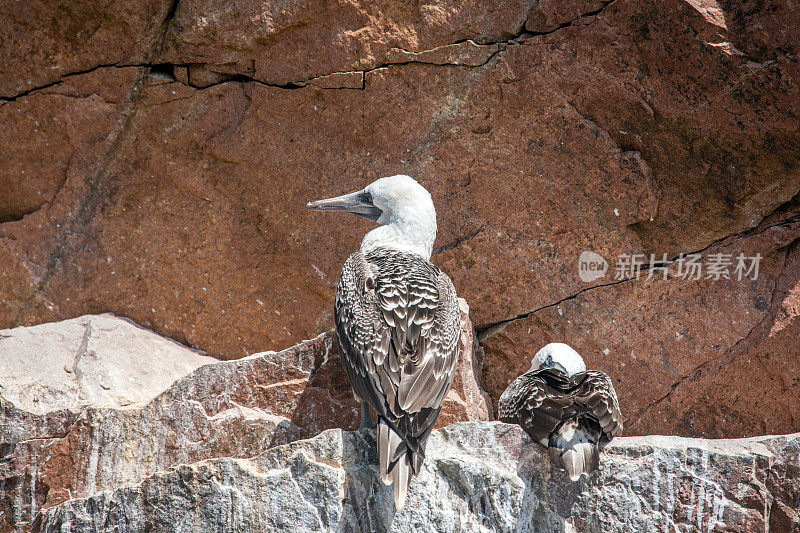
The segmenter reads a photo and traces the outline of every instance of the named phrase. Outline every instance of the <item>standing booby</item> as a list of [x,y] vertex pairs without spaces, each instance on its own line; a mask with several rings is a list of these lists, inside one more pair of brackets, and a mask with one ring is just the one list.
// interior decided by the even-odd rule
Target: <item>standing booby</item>
[[450,278],[429,261],[437,231],[435,209],[429,192],[409,176],[397,175],[379,179],[360,191],[339,197],[308,203],[310,209],[347,211],[377,222],[380,226],[365,234],[360,249],[345,261],[337,290],[334,313],[342,360],[357,400],[361,402],[362,427],[373,427],[368,405],[375,410],[378,417],[377,441],[380,477],[385,484],[393,484],[395,506],[399,511],[404,505],[411,476],[419,473],[424,457],[425,445],[439,414],[444,398],[452,383],[457,362],[460,331],[460,318],[456,294]]
[[623,432],[623,422],[616,393],[609,377],[601,371],[587,371],[582,357],[568,345],[561,343],[551,343],[542,348],[533,358],[531,369],[513,381],[500,397],[499,404],[499,417],[501,421],[519,424],[533,439],[547,448],[553,463],[560,462],[571,480],[576,481],[583,474],[591,474],[599,467],[599,447]]

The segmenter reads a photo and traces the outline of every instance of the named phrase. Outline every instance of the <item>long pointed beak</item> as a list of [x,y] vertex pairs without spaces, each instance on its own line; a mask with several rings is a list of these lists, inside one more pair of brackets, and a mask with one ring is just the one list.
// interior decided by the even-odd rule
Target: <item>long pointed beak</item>
[[307,209],[326,210],[349,211],[355,208],[364,207],[372,204],[367,202],[367,197],[363,190],[356,192],[332,198],[307,203]]
[[376,221],[381,216],[381,210],[373,204],[368,194],[363,190],[352,193],[332,198],[307,203],[307,209],[318,210],[345,211]]

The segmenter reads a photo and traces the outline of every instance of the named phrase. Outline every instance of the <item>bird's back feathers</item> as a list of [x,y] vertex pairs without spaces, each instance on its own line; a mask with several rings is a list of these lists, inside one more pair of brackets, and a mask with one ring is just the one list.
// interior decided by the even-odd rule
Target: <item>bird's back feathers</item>
[[394,482],[396,507],[402,507],[411,474],[418,473],[424,458],[424,446],[438,416],[444,397],[451,386],[457,361],[460,318],[455,291],[448,277],[420,255],[380,247],[365,254],[356,251],[345,263],[336,296],[335,317],[344,366],[357,397],[368,402],[379,416],[378,447],[382,480]]
[[599,464],[599,446],[621,433],[623,428],[623,418],[620,412],[616,393],[612,383],[606,374],[598,371],[579,372],[570,376],[554,368],[545,368],[527,372],[513,381],[501,396],[499,403],[499,417],[501,421],[519,424],[533,439],[547,447],[554,462],[563,466],[572,480],[584,473],[588,474],[596,470]]

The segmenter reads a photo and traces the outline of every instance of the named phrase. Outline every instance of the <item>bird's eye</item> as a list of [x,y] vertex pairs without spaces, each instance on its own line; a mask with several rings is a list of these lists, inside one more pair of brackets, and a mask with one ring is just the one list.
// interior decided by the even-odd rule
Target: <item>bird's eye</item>
[[373,199],[372,194],[368,191],[365,190],[363,193],[363,197],[364,201],[371,204],[373,203]]

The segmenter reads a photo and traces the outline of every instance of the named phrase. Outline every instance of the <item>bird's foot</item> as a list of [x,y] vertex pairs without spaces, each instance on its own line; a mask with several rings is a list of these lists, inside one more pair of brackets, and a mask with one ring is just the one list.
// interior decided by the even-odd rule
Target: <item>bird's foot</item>
[[362,401],[361,408],[361,422],[359,430],[364,428],[371,429],[376,429],[376,425],[373,421],[369,411],[369,407],[367,403]]

